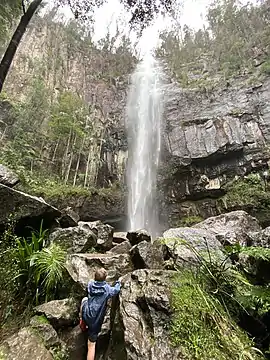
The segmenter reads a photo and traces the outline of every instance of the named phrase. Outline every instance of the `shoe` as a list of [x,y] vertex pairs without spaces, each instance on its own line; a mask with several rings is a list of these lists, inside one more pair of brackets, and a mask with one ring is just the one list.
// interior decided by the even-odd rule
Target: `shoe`
[[82,331],[83,332],[87,331],[88,328],[85,322],[81,319],[80,318],[80,323],[79,324]]

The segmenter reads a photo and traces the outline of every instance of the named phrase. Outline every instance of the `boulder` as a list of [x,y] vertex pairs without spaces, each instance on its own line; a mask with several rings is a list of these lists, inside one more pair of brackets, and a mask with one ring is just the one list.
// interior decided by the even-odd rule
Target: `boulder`
[[44,345],[48,348],[55,346],[60,345],[60,340],[56,331],[46,318],[43,316],[34,316],[30,321],[30,325],[32,329],[34,329],[37,334],[42,338]]
[[131,258],[135,269],[146,269],[144,268],[153,269],[159,269],[163,268],[163,254],[160,246],[157,246],[157,243],[153,244],[150,243],[146,241],[144,241],[132,247],[130,251]]
[[85,222],[79,221],[78,225],[85,230],[94,232],[97,236],[97,246],[96,244],[97,249],[101,250],[102,251],[107,251],[111,249],[113,245],[113,227],[107,224],[103,224],[101,221],[89,222]]
[[74,227],[77,226],[80,219],[78,214],[71,209],[71,207],[68,207],[63,210],[61,210],[61,217],[59,218],[59,222],[62,228]]
[[110,251],[111,253],[118,254],[128,254],[131,248],[131,245],[129,241],[127,240],[119,244],[116,244]]
[[142,229],[141,230],[133,231],[128,232],[127,234],[127,238],[130,242],[132,246],[133,246],[143,241],[151,242],[151,237],[149,233],[146,230]]
[[65,299],[61,300],[55,300],[48,302],[36,307],[35,310],[38,315],[44,315],[55,329],[74,325],[78,320],[79,313],[79,309],[76,302],[72,299]]
[[15,220],[17,224],[16,228],[17,232],[21,234],[25,231],[26,225],[29,229],[31,227],[39,230],[41,221],[43,220],[43,228],[49,228],[55,220],[55,219],[61,215],[60,211],[46,203],[42,198],[35,197],[16,190],[10,188],[4,185],[0,184],[0,229],[4,227],[10,214],[13,214]]
[[9,187],[13,187],[17,184],[18,184],[20,180],[19,179],[17,175],[11,170],[7,167],[1,164],[0,165],[0,183]]
[[113,235],[113,241],[114,243],[118,243],[118,244],[123,242],[127,240],[127,232],[114,232]]
[[257,246],[261,247],[268,248],[270,247],[270,227],[268,227],[262,230],[263,231],[251,232],[249,234],[249,236],[251,240],[251,245],[253,246]]
[[251,245],[251,239],[249,233],[253,232],[257,232],[261,230],[261,228],[256,218],[253,217],[244,211],[239,210],[219,215],[220,216],[211,217],[193,226],[193,228],[204,229],[211,232],[216,235],[223,245],[231,245],[239,242],[242,246],[246,246]]
[[13,335],[5,340],[0,348],[0,359],[1,357],[1,353],[5,355],[2,357],[6,360],[31,360],[29,359],[38,360],[53,360],[51,353],[47,350],[40,337],[30,328],[23,328],[17,333]]
[[181,353],[180,349],[176,348],[171,344],[169,323],[170,325],[172,311],[170,303],[170,284],[176,272],[153,270],[137,270],[130,274],[126,275],[123,279],[124,284],[119,297],[120,303],[118,312],[112,334],[112,339],[109,357],[112,360],[126,359],[133,360],[144,360],[148,359],[155,360],[162,360],[166,359],[175,360],[180,360],[185,358]]
[[87,332],[82,332],[79,325],[75,327],[67,330],[61,334],[61,339],[66,345],[69,358],[67,359],[72,360],[85,360],[87,355]]
[[132,263],[129,254],[119,254],[108,253],[104,254],[74,254],[70,255],[67,261],[66,267],[70,275],[75,282],[80,284],[81,287],[84,291],[89,281],[94,278],[94,274],[97,269],[102,267],[106,269],[108,273],[107,280],[109,282],[117,281],[119,277],[124,275],[133,270]]
[[173,228],[164,232],[162,242],[164,244],[166,256],[165,254],[166,259],[172,258],[176,267],[187,265],[195,264],[199,262],[198,255],[197,257],[196,253],[207,258],[209,257],[208,251],[210,253],[212,259],[216,258],[223,259],[224,255],[222,252],[222,245],[214,234],[208,231],[203,229],[187,228]]
[[97,238],[95,234],[91,230],[87,230],[81,227],[77,226],[78,227],[71,227],[63,229],[58,229],[50,234],[48,241],[51,243],[58,243],[70,253],[77,253],[86,252],[90,250],[97,245]]

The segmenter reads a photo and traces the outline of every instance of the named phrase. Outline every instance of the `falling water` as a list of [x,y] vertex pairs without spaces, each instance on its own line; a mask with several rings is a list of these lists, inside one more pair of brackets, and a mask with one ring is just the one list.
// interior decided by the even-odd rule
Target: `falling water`
[[144,57],[143,61],[139,63],[132,77],[127,106],[127,112],[129,135],[129,156],[128,177],[129,197],[128,201],[129,221],[130,230],[147,229],[153,237],[156,235],[158,230],[158,222],[156,194],[157,168],[158,169],[160,150],[160,136],[163,111],[163,80],[164,76],[160,64],[149,54]]

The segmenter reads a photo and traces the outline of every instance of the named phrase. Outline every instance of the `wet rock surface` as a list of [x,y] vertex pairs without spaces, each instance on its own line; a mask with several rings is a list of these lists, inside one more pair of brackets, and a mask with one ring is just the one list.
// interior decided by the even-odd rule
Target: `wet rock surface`
[[98,250],[102,251],[106,251],[110,250],[113,246],[113,227],[107,224],[104,224],[100,221],[90,222],[86,222],[80,221],[78,225],[80,225],[78,226],[86,231],[90,231],[94,233],[97,237],[97,242],[96,246]]
[[32,359],[39,360],[53,360],[51,353],[47,350],[40,337],[30,328],[23,328],[17,333],[5,340],[0,348],[0,354],[3,355],[5,360],[28,360]]
[[118,254],[126,254],[124,253],[128,254],[131,248],[131,245],[129,241],[127,240],[119,244],[116,244],[110,251],[111,253]]
[[77,226],[80,219],[78,214],[69,207],[68,207],[63,210],[61,210],[61,217],[59,218],[59,222],[62,228],[74,227]]
[[121,243],[127,240],[127,232],[114,232],[113,235],[113,242],[116,243]]
[[209,253],[218,257],[223,258],[222,245],[215,235],[209,231],[204,229],[188,228],[174,228],[168,230],[164,232],[162,242],[164,246],[167,258],[172,258],[176,267],[180,266],[181,267],[185,265],[195,264],[199,262],[197,254],[209,257]]
[[71,227],[63,229],[58,229],[49,235],[49,240],[48,238],[49,243],[56,243],[65,249],[70,253],[79,253],[86,252],[94,248],[97,244],[97,237],[93,231],[78,226],[76,227]]
[[0,165],[0,183],[9,187],[13,187],[17,184],[18,184],[20,180],[19,179],[17,175],[11,170],[7,167],[1,164]]
[[94,274],[97,269],[102,267],[106,269],[108,274],[107,279],[108,282],[112,282],[118,280],[119,277],[124,275],[133,270],[133,266],[129,254],[114,254],[109,252],[105,254],[74,254],[70,256],[67,262],[66,266],[69,273],[73,280],[77,283],[84,289],[85,289],[89,281],[94,278]]
[[169,337],[169,327],[171,311],[170,304],[170,296],[169,287],[173,280],[174,272],[153,270],[138,270],[125,276],[123,280],[124,284],[120,296],[120,303],[115,326],[113,330],[111,347],[109,350],[110,360],[143,360],[147,359],[152,360],[159,360],[164,359],[179,360],[184,359],[179,349],[172,347]]
[[71,326],[75,324],[78,320],[78,315],[79,309],[77,303],[72,299],[64,299],[62,300],[54,300],[44,304],[40,305],[35,308],[36,313],[40,315],[44,315],[53,326],[53,327],[57,329],[62,327]]
[[61,212],[52,206],[47,203],[41,198],[35,197],[16,190],[10,188],[4,185],[0,184],[0,228],[4,226],[7,222],[9,216],[13,213],[14,219],[17,223],[16,227],[18,231],[22,233],[25,229],[26,226],[35,228],[39,230],[41,221],[43,221],[43,227],[48,228],[52,225],[56,218],[60,216]]
[[133,231],[128,232],[127,234],[127,238],[130,242],[132,246],[136,245],[143,241],[151,242],[151,237],[149,233],[146,230],[142,229],[141,230]]
[[209,218],[203,221],[198,224],[193,226],[193,228],[204,229],[209,231],[217,236],[220,242],[224,245],[231,245],[237,243],[239,243],[244,246],[247,245],[251,245],[252,240],[248,233],[256,232],[260,231],[261,227],[256,219],[244,211],[236,211],[228,213],[219,215],[219,216]]
[[[161,217],[172,226],[182,217],[195,216],[200,216],[204,218],[217,215],[225,211],[216,200],[226,193],[224,186],[237,176],[242,177],[252,172],[262,173],[267,170],[270,157],[268,146],[270,139],[270,108],[268,104],[268,100],[270,89],[270,81],[268,77],[257,87],[251,87],[240,79],[233,82],[228,88],[224,87],[217,89],[209,95],[197,89],[175,89],[169,98],[166,109],[164,132],[163,136],[164,142],[159,183],[162,204]],[[249,208],[250,213],[256,212],[256,209]],[[232,208],[228,210],[237,210]]]
[[130,251],[131,258],[135,269],[162,269],[163,267],[163,253],[161,248],[162,247],[157,244],[158,243],[152,244],[146,241],[143,241],[138,244],[132,247]]
[[60,340],[56,331],[53,327],[49,322],[50,321],[46,322],[46,319],[41,316],[34,316],[30,321],[30,325],[33,330],[41,337],[43,342],[47,349],[48,348],[55,346],[60,345]]

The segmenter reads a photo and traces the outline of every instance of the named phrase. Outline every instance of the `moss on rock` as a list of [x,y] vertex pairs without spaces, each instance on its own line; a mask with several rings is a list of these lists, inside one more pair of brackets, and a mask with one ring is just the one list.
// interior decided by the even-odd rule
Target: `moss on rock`
[[264,359],[259,351],[253,347],[253,344],[246,334],[241,330],[224,309],[220,302],[206,291],[201,284],[198,283],[192,273],[187,271],[175,276],[174,283],[172,290],[172,302],[173,314],[171,326],[171,340],[174,345],[181,348],[187,359],[193,360],[197,359],[204,360],[214,359],[225,360],[229,359],[234,360],[243,359],[241,360]]

